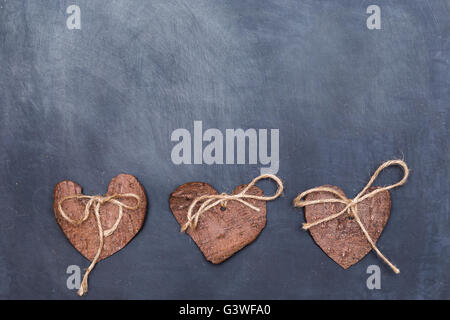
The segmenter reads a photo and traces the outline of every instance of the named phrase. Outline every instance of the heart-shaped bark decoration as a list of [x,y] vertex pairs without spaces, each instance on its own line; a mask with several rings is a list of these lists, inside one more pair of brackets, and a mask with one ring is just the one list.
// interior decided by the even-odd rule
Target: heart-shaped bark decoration
[[[313,238],[326,254],[345,269],[362,259],[372,248],[378,255],[397,274],[401,273],[399,269],[382,254],[380,250],[376,247],[376,243],[389,218],[391,203],[389,191],[404,184],[409,176],[409,168],[403,160],[389,160],[379,166],[363,189],[352,199],[347,198],[342,190],[334,186],[325,186],[313,188],[303,192],[295,198],[293,204],[297,207],[304,207],[307,223],[303,223],[303,229],[310,231]],[[392,166],[400,166],[404,172],[401,180],[393,184],[382,187],[371,187],[380,173],[386,168]]]
[[[346,269],[361,260],[372,248],[372,247],[354,217],[346,213],[334,219],[319,224],[310,228],[309,230],[314,240],[325,253],[343,268]],[[356,206],[358,216],[374,243],[378,240],[390,216],[391,200],[389,191],[385,190],[359,202]],[[341,203],[333,203],[312,204],[305,207],[305,217],[307,222],[310,223],[326,218],[328,216],[339,212],[345,208],[345,204]],[[322,200],[327,199],[339,199],[333,193],[324,191],[312,192],[306,196],[306,201]],[[335,190],[340,194],[345,195],[342,189],[335,186],[326,185],[321,187],[330,188]],[[372,192],[380,187],[370,187],[363,195]]]
[[[213,207],[203,213],[195,229],[189,227],[186,231],[191,237],[200,249],[207,260],[215,264],[222,262],[247,245],[254,241],[265,226],[266,222],[266,201],[251,199],[245,199],[245,201],[258,208],[259,212],[238,201],[227,200],[226,209],[219,205]],[[180,225],[182,226],[188,221],[187,216],[188,209],[194,199],[204,195],[217,195],[218,193],[211,185],[201,182],[190,182],[180,186],[171,194],[169,202],[173,214]],[[255,186],[251,186],[246,194],[251,195],[264,196],[263,190]],[[236,188],[233,193],[234,195],[240,193],[247,185],[241,185]],[[200,203],[194,207],[194,211],[198,210]]]
[[[143,224],[146,213],[147,202],[143,186],[138,181],[134,176],[126,174],[120,174],[111,180],[105,197],[111,196],[116,194],[120,196],[116,199],[125,205],[132,207],[136,205],[136,199],[128,197],[121,198],[120,194],[133,194],[140,198],[138,209],[132,210],[123,207],[123,216],[114,232],[109,235],[104,237],[104,243],[98,261],[107,258],[124,247],[139,231]],[[54,191],[54,211],[57,222],[72,245],[85,257],[92,262],[100,246],[99,232],[96,218],[94,214],[94,206],[91,207],[89,216],[85,221],[78,225],[73,225],[63,218],[58,208],[58,203],[66,197],[82,195],[82,187],[68,179],[57,184]],[[101,205],[99,210],[101,223],[104,231],[113,227],[118,218],[119,212],[119,208],[114,202],[106,202]],[[82,219],[87,204],[89,200],[72,198],[64,201],[61,205],[64,212],[70,219],[77,220]]]

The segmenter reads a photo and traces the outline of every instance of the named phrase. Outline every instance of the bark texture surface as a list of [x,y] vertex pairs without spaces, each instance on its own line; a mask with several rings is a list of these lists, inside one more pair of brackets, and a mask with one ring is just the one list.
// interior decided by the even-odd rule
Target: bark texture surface
[[[346,269],[361,260],[372,248],[360,227],[354,218],[348,214],[344,214],[339,217],[310,228],[309,230],[314,240],[325,253],[343,268]],[[373,241],[376,243],[382,232],[390,216],[391,202],[389,191],[384,191],[357,204],[357,213],[362,223],[368,232]],[[305,207],[305,218],[308,224],[324,218],[330,215],[338,212],[345,208],[345,205],[340,203],[327,203],[310,205]],[[310,194],[306,197],[306,201],[323,199],[338,198],[338,197],[329,192],[315,192]],[[336,186],[327,185],[323,187],[332,188],[344,195],[344,191]],[[379,187],[370,187],[366,193],[369,193]]]

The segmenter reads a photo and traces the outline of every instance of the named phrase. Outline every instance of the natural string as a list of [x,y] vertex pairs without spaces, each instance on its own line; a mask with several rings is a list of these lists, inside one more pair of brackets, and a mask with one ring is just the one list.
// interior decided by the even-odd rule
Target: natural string
[[[273,200],[280,196],[283,191],[283,183],[278,177],[272,174],[265,174],[257,177],[250,182],[242,191],[237,194],[228,194],[224,193],[215,195],[204,195],[196,198],[191,204],[188,210],[187,217],[188,221],[181,227],[181,232],[183,232],[189,227],[195,229],[197,225],[199,217],[205,212],[215,206],[220,204],[222,207],[226,207],[227,201],[237,201],[256,211],[260,211],[261,210],[243,199],[250,199],[266,201]],[[277,183],[278,187],[277,192],[272,196],[260,196],[247,194],[247,191],[261,179],[272,179]],[[193,209],[199,202],[203,202],[195,214],[192,214]]]
[[[78,291],[78,295],[81,296],[87,293],[88,289],[88,277],[97,262],[103,248],[104,238],[109,236],[115,232],[123,216],[123,208],[131,210],[135,210],[139,208],[140,204],[140,198],[135,194],[127,193],[125,194],[114,194],[110,196],[102,196],[96,195],[92,196],[86,195],[75,195],[67,196],[61,199],[58,204],[58,209],[64,219],[73,225],[78,226],[88,218],[90,214],[90,208],[94,205],[94,212],[97,224],[99,235],[99,246],[95,256],[85,273],[80,287]],[[79,220],[74,220],[66,215],[62,208],[62,203],[70,199],[89,199],[85,207],[84,216]],[[110,229],[104,230],[101,224],[100,215],[100,206],[108,202],[117,205],[119,209],[119,214],[114,224]],[[136,199],[137,203],[135,206],[130,206],[116,200],[118,198],[132,198]]]
[[[294,200],[294,206],[299,207],[305,207],[309,205],[329,203],[342,203],[346,205],[343,210],[324,218],[311,223],[304,223],[302,228],[306,230],[312,227],[334,219],[342,215],[347,212],[354,217],[359,226],[373,249],[382,258],[384,262],[388,264],[397,275],[401,271],[385,257],[376,246],[375,243],[362,223],[357,213],[357,204],[382,192],[395,188],[404,184],[408,178],[409,170],[405,162],[401,160],[391,160],[385,162],[376,170],[363,190],[353,199],[349,199],[344,195],[333,189],[328,187],[319,187],[310,189],[298,195]],[[366,194],[364,194],[371,186],[381,171],[388,167],[393,165],[397,165],[403,168],[404,174],[403,178],[397,183],[387,186],[378,188]],[[338,199],[334,198],[308,201],[302,199],[307,195],[315,192],[329,192],[339,197]]]

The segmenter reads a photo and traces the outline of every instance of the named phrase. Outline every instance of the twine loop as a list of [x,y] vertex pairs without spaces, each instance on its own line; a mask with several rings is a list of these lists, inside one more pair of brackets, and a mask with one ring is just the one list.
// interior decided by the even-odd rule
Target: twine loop
[[[97,262],[103,248],[104,238],[109,236],[115,232],[123,216],[123,209],[135,210],[139,208],[141,200],[140,197],[135,194],[129,193],[124,194],[114,194],[109,196],[93,195],[95,196],[83,195],[83,194],[67,196],[61,199],[58,203],[58,209],[61,215],[66,221],[75,226],[79,226],[83,222],[88,219],[91,211],[91,207],[93,207],[98,229],[99,237],[99,246],[95,256],[85,273],[80,287],[77,293],[80,297],[88,292],[88,277]],[[88,199],[88,202],[86,203],[83,217],[79,220],[75,220],[66,215],[62,208],[63,202],[70,199],[75,199],[79,200]],[[111,203],[117,206],[119,210],[118,216],[112,227],[106,230],[103,230],[100,217],[100,207],[107,203]],[[133,198],[137,201],[135,206],[130,206],[118,200],[118,198]]]
[[[259,208],[244,200],[245,199],[251,199],[265,201],[273,200],[280,196],[284,189],[282,181],[276,176],[272,174],[263,174],[252,180],[242,191],[237,194],[231,194],[224,193],[213,195],[204,195],[194,199],[189,207],[187,215],[188,220],[182,227],[180,231],[183,232],[190,227],[194,230],[197,226],[199,217],[205,212],[217,205],[226,208],[228,201],[237,201],[256,211],[260,211]],[[275,194],[271,196],[260,196],[247,194],[248,190],[257,182],[263,179],[270,179],[276,182],[278,186],[278,188]],[[202,203],[197,211],[193,214],[194,207],[201,202]]]
[[[348,198],[339,192],[329,187],[318,187],[307,190],[298,195],[294,200],[293,203],[295,207],[305,207],[309,205],[331,203],[341,203],[345,205],[344,209],[336,213],[311,223],[303,223],[303,229],[307,230],[312,227],[334,219],[346,213],[355,219],[374,251],[386,262],[397,275],[401,271],[385,257],[376,246],[360,219],[357,212],[357,204],[369,198],[373,197],[377,194],[395,188],[404,184],[409,176],[409,170],[405,162],[401,160],[389,160],[380,165],[372,176],[367,184],[355,198],[351,199]],[[404,174],[401,180],[394,184],[378,188],[366,194],[365,193],[371,186],[382,170],[393,165],[400,166],[403,170]],[[334,198],[306,201],[308,200],[302,200],[305,196],[315,192],[328,192],[338,197],[339,198]]]

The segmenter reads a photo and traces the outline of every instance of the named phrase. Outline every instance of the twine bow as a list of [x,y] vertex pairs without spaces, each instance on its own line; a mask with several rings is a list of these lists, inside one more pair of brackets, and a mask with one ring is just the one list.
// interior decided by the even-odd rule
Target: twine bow
[[[125,194],[114,194],[110,196],[104,196],[96,195],[92,196],[86,195],[75,195],[67,196],[61,199],[58,204],[58,209],[62,217],[72,225],[77,226],[87,220],[90,214],[90,208],[94,206],[94,212],[97,223],[99,235],[99,246],[95,256],[85,273],[80,287],[77,293],[80,297],[88,292],[88,277],[97,262],[103,248],[104,238],[109,236],[115,232],[123,216],[123,208],[131,210],[135,210],[139,208],[140,204],[140,198],[135,194],[127,193]],[[89,199],[85,206],[84,215],[80,220],[76,220],[72,219],[66,215],[62,208],[62,203],[70,199]],[[104,204],[109,202],[116,205],[119,209],[118,217],[113,225],[110,229],[104,230],[101,224],[100,213],[100,207]],[[116,200],[118,198],[134,198],[137,202],[135,206],[130,206],[120,201]]]
[[[404,184],[408,178],[409,170],[405,162],[401,160],[391,160],[385,162],[376,170],[363,190],[353,199],[349,199],[344,195],[331,188],[325,187],[319,187],[310,189],[298,195],[294,200],[294,206],[299,207],[305,207],[309,205],[329,203],[340,203],[345,204],[345,207],[339,212],[311,223],[304,223],[302,228],[306,230],[312,227],[334,219],[342,215],[347,212],[349,214],[354,217],[354,218],[363,232],[366,238],[375,252],[382,258],[385,263],[389,265],[396,274],[400,273],[400,270],[385,257],[376,246],[360,219],[357,212],[357,204],[367,199],[372,197],[381,192],[395,188]],[[388,167],[395,165],[402,167],[404,174],[403,178],[398,182],[394,184],[376,189],[366,194],[364,194],[371,186],[381,171]],[[314,192],[329,192],[339,197],[338,199],[334,198],[307,201],[302,199],[307,195]]]
[[[273,200],[280,196],[283,191],[283,183],[278,177],[272,174],[265,174],[257,177],[250,182],[242,191],[237,194],[229,194],[225,193],[214,195],[205,195],[195,198],[188,210],[187,217],[188,221],[181,227],[181,232],[183,232],[189,227],[195,229],[197,225],[200,215],[207,211],[213,207],[220,204],[222,207],[226,207],[228,201],[237,201],[256,211],[260,211],[259,208],[242,199],[252,199],[266,201]],[[260,196],[247,194],[247,191],[261,179],[271,179],[277,183],[278,188],[275,194],[271,196]],[[203,202],[197,211],[193,215],[192,212],[198,202]]]

